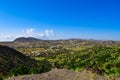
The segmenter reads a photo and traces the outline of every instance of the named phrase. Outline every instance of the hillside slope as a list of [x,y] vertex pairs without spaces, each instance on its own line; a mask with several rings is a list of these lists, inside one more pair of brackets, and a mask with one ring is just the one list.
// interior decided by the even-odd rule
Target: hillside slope
[[28,37],[20,37],[16,39],[15,38],[14,42],[36,42],[41,40],[36,38],[30,37],[26,38]]
[[44,60],[38,61],[35,60],[30,58],[31,57],[28,57],[21,53],[11,48],[6,46],[1,46],[0,44],[0,80],[9,76],[13,76],[13,75],[15,76],[27,74],[38,74],[51,70],[51,66],[48,61]]
[[68,70],[66,69],[55,69],[53,70],[52,70],[46,73],[40,74],[30,75],[26,75],[10,78],[6,79],[9,80],[110,80],[106,78],[106,77],[98,75],[95,74],[90,71],[77,72]]
[[9,71],[15,67],[20,66],[18,65],[24,64],[25,60],[26,62],[30,60],[30,59],[21,53],[17,51],[16,51],[13,49],[6,46],[0,46],[0,74],[7,74]]

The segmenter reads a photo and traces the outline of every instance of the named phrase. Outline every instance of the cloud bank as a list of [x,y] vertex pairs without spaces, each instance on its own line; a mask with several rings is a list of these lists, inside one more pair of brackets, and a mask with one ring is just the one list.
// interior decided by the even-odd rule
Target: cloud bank
[[13,34],[15,35],[5,34],[0,34],[0,40],[3,41],[10,41],[15,39],[19,37],[33,37],[41,39],[51,39],[49,38],[55,36],[54,31],[51,29],[47,29],[43,31],[37,31],[36,29],[32,28],[27,28],[29,29],[22,30],[21,33]]

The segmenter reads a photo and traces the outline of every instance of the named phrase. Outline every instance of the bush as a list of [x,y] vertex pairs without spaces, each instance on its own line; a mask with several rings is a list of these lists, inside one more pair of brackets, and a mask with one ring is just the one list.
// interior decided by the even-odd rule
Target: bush
[[15,75],[13,76],[15,76],[27,74],[38,74],[49,71],[50,69],[51,71],[52,66],[51,65],[48,61],[44,60],[42,61],[37,61],[37,63],[36,64],[32,64],[26,65],[25,64],[11,70],[8,75],[11,76]]

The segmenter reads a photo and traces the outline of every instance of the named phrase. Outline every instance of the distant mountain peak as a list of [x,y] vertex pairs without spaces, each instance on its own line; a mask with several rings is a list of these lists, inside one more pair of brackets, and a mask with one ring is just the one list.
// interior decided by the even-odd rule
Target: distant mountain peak
[[13,41],[16,42],[33,42],[40,41],[40,39],[32,37],[21,37],[17,38]]

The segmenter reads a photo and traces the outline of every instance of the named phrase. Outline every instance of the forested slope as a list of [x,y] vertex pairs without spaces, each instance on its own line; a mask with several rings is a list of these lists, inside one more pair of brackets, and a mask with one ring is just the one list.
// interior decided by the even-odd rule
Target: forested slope
[[46,60],[38,61],[35,60],[30,58],[31,57],[28,57],[21,53],[13,49],[6,46],[0,46],[0,79],[3,79],[4,77],[11,76],[16,75],[14,76],[26,74],[39,73],[45,72],[49,70],[50,70],[51,66],[50,68],[50,65]]

